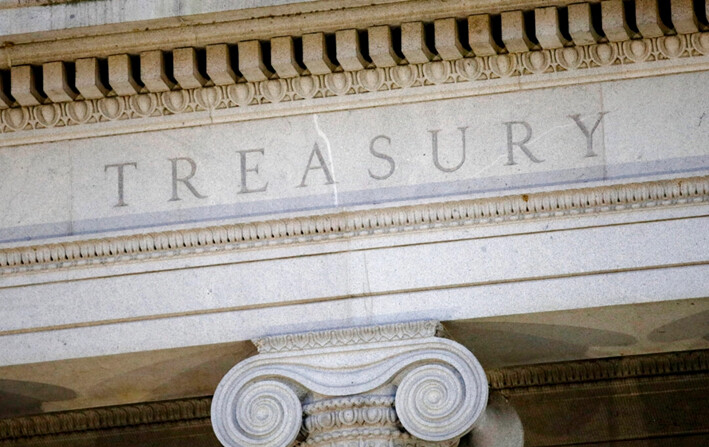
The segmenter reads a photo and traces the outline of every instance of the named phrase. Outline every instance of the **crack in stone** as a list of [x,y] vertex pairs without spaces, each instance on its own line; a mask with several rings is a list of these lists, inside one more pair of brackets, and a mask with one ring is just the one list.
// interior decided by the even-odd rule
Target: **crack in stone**
[[331,168],[332,182],[334,197],[334,206],[337,207],[339,206],[339,199],[337,185],[337,178],[334,163],[334,159],[332,153],[331,145],[329,140],[327,136],[320,128],[318,120],[318,114],[313,115],[315,129],[317,134],[322,138],[325,143]]

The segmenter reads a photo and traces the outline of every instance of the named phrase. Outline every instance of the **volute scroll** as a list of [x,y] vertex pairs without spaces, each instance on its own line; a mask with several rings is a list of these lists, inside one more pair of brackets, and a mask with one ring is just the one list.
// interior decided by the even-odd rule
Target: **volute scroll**
[[292,445],[307,445],[313,447],[342,447],[358,439],[368,446],[453,447],[481,421],[488,401],[488,383],[483,369],[473,354],[456,342],[436,336],[441,328],[437,322],[415,322],[393,325],[271,337],[255,341],[261,353],[235,366],[222,380],[215,393],[212,405],[212,422],[217,437],[226,447],[288,447]]
[[[214,429],[222,443],[228,446],[259,447],[282,446],[288,446],[293,444],[301,430],[302,407],[300,398],[293,388],[283,381],[277,380],[260,380],[247,383],[235,393],[217,403],[218,412],[228,417],[213,420]],[[214,413],[216,398],[213,402]]]

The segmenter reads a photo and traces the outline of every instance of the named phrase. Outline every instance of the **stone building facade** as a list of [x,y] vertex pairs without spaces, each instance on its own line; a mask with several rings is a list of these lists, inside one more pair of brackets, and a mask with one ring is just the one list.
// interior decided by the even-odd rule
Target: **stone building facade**
[[241,2],[174,0],[0,0],[0,446],[247,446],[251,447],[508,446],[699,446],[709,444],[709,6],[706,0],[250,0]]

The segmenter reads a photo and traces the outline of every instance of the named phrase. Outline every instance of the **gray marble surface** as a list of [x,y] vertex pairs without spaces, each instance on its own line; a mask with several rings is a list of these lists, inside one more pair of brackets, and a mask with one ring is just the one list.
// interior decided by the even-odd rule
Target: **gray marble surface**
[[66,236],[110,233],[115,231],[277,218],[367,207],[485,197],[706,174],[709,170],[709,94],[706,90],[709,72],[668,76],[374,108],[112,136],[0,149],[0,241],[7,244]]

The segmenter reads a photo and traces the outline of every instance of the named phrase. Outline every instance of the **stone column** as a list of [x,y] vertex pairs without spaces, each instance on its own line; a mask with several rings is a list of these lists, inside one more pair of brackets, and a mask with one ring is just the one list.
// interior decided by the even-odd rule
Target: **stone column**
[[[484,371],[475,357],[460,344],[442,337],[440,323],[425,321],[370,327],[356,328],[267,337],[255,340],[259,354],[236,365],[221,381],[214,395],[211,414],[214,432],[226,447],[288,447],[294,445],[317,447],[451,447],[459,445],[461,438],[479,425],[484,432],[466,436],[465,445],[486,446],[521,445],[521,426],[513,411],[511,417],[499,417],[511,411],[504,406],[496,405],[494,412],[485,412],[488,401],[488,384]],[[510,441],[509,430],[518,441],[498,443],[495,434],[500,432]],[[510,426],[500,431],[499,420]]]

